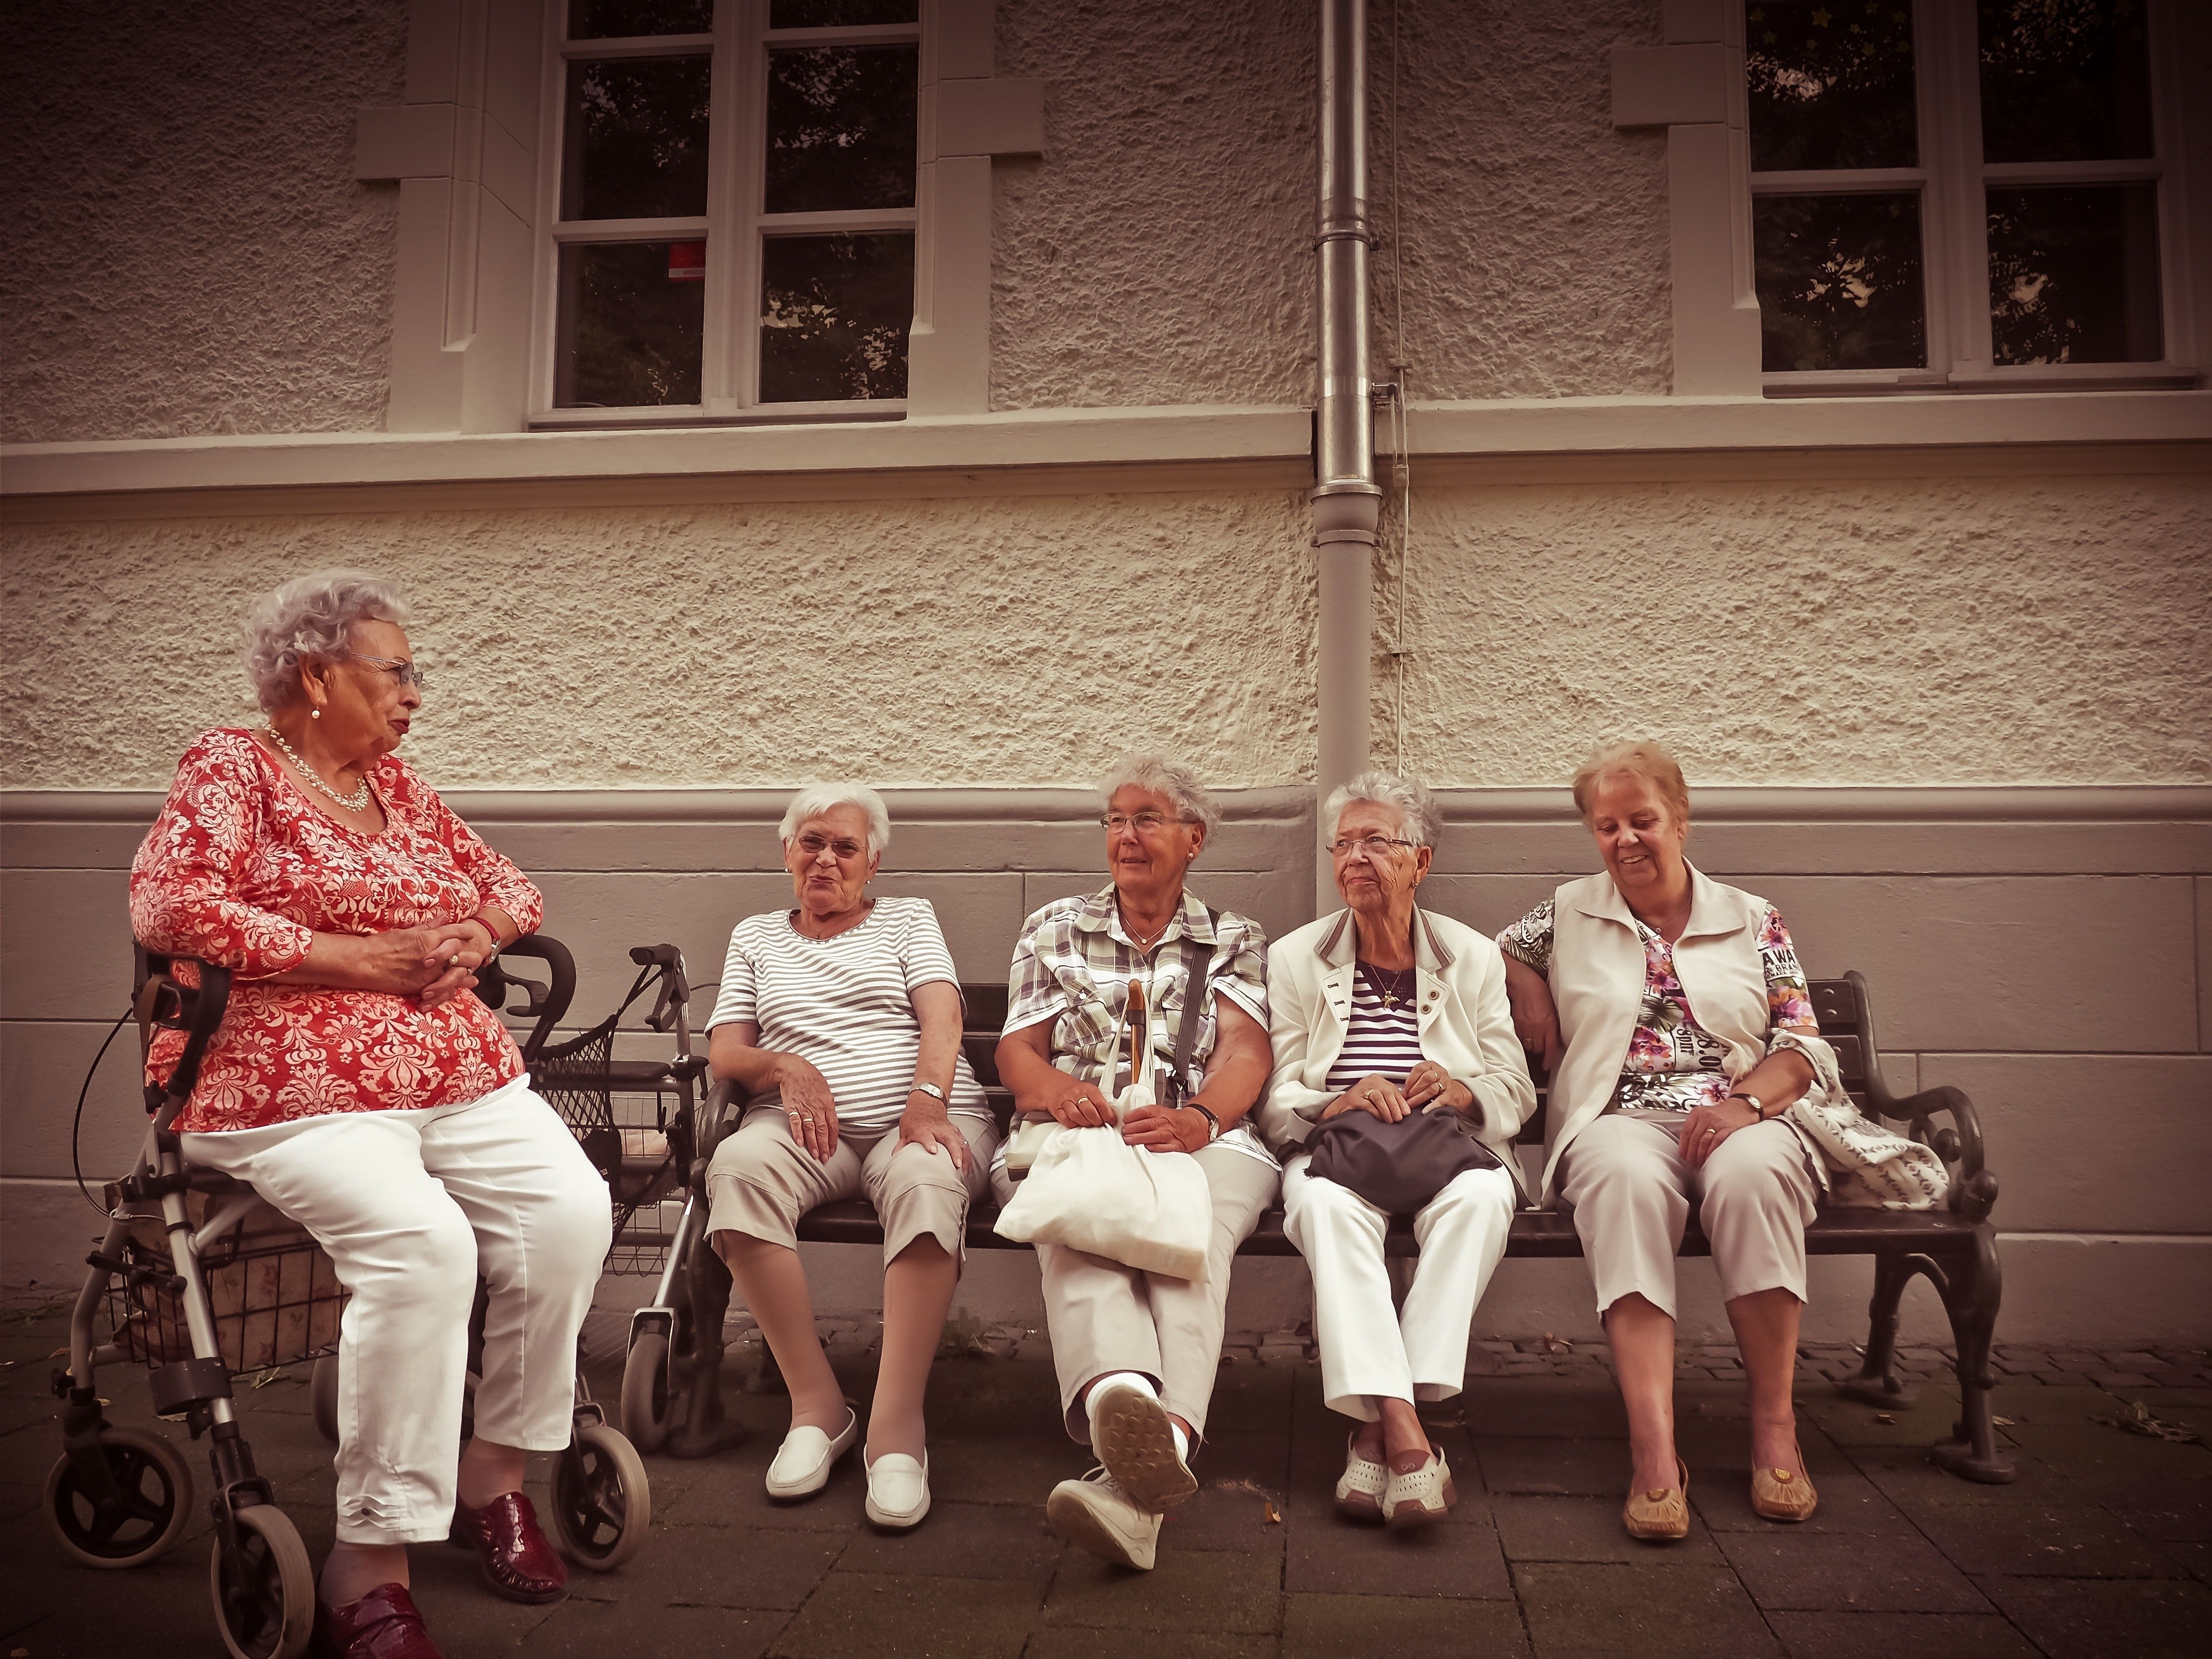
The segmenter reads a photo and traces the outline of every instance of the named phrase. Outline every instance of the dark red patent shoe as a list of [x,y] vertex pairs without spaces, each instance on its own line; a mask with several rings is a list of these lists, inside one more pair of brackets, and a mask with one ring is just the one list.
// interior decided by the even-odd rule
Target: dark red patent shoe
[[442,1659],[404,1585],[388,1582],[354,1601],[335,1609],[318,1598],[312,1651],[321,1659]]
[[472,1546],[477,1553],[486,1582],[497,1595],[524,1603],[548,1603],[562,1598],[568,1591],[567,1566],[539,1528],[530,1500],[520,1492],[499,1495],[481,1510],[456,1503],[451,1540]]

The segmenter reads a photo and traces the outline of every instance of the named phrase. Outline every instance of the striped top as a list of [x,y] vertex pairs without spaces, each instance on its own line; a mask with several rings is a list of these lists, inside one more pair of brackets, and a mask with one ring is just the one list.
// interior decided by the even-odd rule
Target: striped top
[[[757,1024],[758,1048],[800,1056],[820,1071],[831,1091],[842,1128],[863,1134],[890,1129],[900,1120],[915,1080],[921,1033],[911,994],[923,984],[958,980],[932,905],[923,898],[878,897],[867,919],[827,941],[809,939],[794,930],[788,910],[744,918],[733,931],[710,1028],[743,1020]],[[949,1092],[951,1109],[988,1116],[984,1092],[962,1054]]]
[[1369,1075],[1379,1075],[1401,1086],[1412,1068],[1421,1060],[1417,1008],[1409,994],[1394,1007],[1386,1004],[1379,989],[1370,981],[1364,963],[1356,965],[1352,990],[1352,1004],[1343,1047],[1325,1079],[1325,1087],[1340,1093]]

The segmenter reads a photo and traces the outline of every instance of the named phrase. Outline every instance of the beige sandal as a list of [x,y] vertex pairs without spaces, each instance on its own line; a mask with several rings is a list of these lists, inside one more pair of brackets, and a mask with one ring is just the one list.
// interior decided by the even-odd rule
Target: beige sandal
[[1668,1541],[1684,1539],[1688,1533],[1687,1479],[1686,1465],[1677,1457],[1678,1487],[1631,1492],[1622,1511],[1624,1524],[1630,1535],[1645,1540]]

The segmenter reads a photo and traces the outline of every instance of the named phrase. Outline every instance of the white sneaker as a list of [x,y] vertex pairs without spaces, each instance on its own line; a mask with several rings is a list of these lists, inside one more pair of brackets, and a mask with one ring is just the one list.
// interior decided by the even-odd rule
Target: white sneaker
[[831,1467],[854,1444],[860,1429],[857,1414],[849,1409],[846,1424],[834,1437],[814,1426],[799,1426],[788,1431],[767,1473],[765,1485],[768,1498],[784,1502],[811,1496],[824,1488]]
[[931,1500],[927,1478],[927,1456],[926,1451],[921,1459],[904,1454],[886,1454],[865,1465],[868,1492],[863,1509],[867,1519],[878,1527],[891,1529],[905,1529],[917,1525],[928,1512]]
[[1174,1426],[1164,1405],[1156,1396],[1126,1384],[1109,1384],[1089,1401],[1092,1449],[1101,1465],[1131,1500],[1156,1515],[1194,1495],[1199,1486],[1176,1446]]
[[1056,1536],[1111,1563],[1141,1571],[1152,1570],[1155,1563],[1158,1540],[1162,1523],[1160,1516],[1138,1504],[1103,1468],[1097,1468],[1082,1479],[1062,1481],[1052,1491],[1047,1504],[1047,1524]]

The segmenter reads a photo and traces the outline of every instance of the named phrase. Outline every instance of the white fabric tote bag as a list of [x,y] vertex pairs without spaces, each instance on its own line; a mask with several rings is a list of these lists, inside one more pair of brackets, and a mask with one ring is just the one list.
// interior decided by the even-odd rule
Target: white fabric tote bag
[[[1130,1083],[1114,1100],[1116,1124],[1094,1127],[1056,1127],[994,1224],[998,1235],[1018,1243],[1053,1243],[1165,1276],[1203,1282],[1212,1220],[1210,1187],[1203,1169],[1191,1153],[1158,1152],[1130,1146],[1122,1139],[1118,1120],[1141,1106],[1155,1103],[1149,1002],[1138,981],[1132,981],[1132,997],[1143,1009],[1144,1027]],[[1117,1024],[1104,1075],[1110,1080],[1118,1068],[1123,1022]]]

